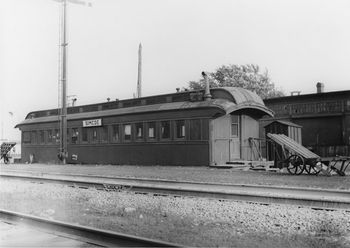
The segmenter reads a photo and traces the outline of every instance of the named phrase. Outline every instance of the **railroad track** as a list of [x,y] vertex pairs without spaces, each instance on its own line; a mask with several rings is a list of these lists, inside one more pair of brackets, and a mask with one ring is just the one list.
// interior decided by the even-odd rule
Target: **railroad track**
[[168,195],[185,196],[227,199],[268,204],[274,203],[279,204],[291,204],[323,209],[350,209],[350,191],[340,190],[331,190],[293,187],[286,187],[251,185],[223,184],[218,184],[194,182],[183,182],[168,180],[163,180],[117,177],[100,176],[78,175],[69,175],[58,173],[39,173],[11,171],[0,171],[0,177],[21,180],[26,180],[44,183],[54,183],[65,184],[73,187],[88,188],[92,187],[97,189],[114,191],[127,190],[143,193],[150,193],[158,195]]
[[[103,230],[89,227],[51,220],[41,218],[30,215],[9,211],[0,209],[0,221],[3,222],[14,225],[20,225],[41,231],[43,235],[49,233],[62,238],[74,240],[93,246],[108,247],[179,247],[179,245],[150,239]],[[38,243],[33,245],[42,247],[44,245],[55,245],[53,244],[48,244]],[[2,244],[6,243],[6,238],[2,239]],[[40,242],[45,242],[45,240],[39,238]],[[21,238],[17,236],[19,244]],[[12,243],[12,245],[17,246],[16,244]]]

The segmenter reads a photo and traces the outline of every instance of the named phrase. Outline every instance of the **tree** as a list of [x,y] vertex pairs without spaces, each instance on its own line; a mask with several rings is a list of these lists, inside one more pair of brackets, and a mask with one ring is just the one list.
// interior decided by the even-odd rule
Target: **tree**
[[[208,78],[211,88],[220,87],[240,87],[254,92],[264,99],[268,98],[277,97],[283,96],[285,94],[281,91],[276,89],[269,76],[266,69],[262,74],[258,65],[250,64],[245,65],[224,65],[220,67],[214,72],[208,74]],[[198,81],[190,81],[188,84],[188,88],[191,90],[199,90],[205,88],[205,83],[203,78]]]

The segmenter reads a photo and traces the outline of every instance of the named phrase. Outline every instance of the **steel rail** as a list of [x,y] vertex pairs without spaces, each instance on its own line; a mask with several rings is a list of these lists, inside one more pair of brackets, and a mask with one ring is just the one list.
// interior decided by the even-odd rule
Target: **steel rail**
[[0,176],[14,179],[64,184],[74,187],[103,189],[108,190],[129,190],[144,193],[152,193],[164,195],[171,195],[201,197],[238,200],[250,202],[286,204],[291,204],[326,209],[350,209],[350,191],[340,190],[332,190],[305,188],[291,187],[264,186],[258,185],[218,184],[195,182],[183,182],[167,180],[144,179],[99,176],[77,175],[72,175],[40,173],[34,176],[27,172],[12,173],[1,171]]
[[21,223],[43,231],[59,235],[70,239],[74,239],[91,244],[104,247],[180,247],[179,245],[175,244],[136,236],[89,227],[64,222],[45,219],[31,215],[0,209],[0,220],[12,223]]

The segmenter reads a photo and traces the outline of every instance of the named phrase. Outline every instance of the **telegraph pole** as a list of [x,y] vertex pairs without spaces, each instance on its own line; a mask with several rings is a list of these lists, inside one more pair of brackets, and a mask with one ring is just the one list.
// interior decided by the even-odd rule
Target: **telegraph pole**
[[83,1],[77,0],[58,0],[58,2],[61,2],[60,33],[60,68],[59,72],[60,76],[59,82],[60,81],[61,90],[60,95],[61,93],[61,99],[60,119],[59,117],[60,123],[60,144],[59,157],[62,161],[62,164],[66,164],[67,156],[68,158],[67,139],[67,45],[68,47],[67,38],[67,32],[66,28],[67,24],[67,1],[73,3],[82,5],[86,5],[90,7],[92,6],[91,3]]
[[66,26],[66,18],[67,20],[66,14],[67,4],[66,0],[63,0],[61,7],[61,39],[60,44],[61,54],[60,52],[61,58],[61,71],[60,75],[61,91],[61,97],[62,97],[61,101],[62,105],[61,107],[60,126],[60,154],[59,154],[63,164],[66,164],[67,155],[67,98],[67,70],[66,66],[67,62],[67,42],[66,33],[67,35]]

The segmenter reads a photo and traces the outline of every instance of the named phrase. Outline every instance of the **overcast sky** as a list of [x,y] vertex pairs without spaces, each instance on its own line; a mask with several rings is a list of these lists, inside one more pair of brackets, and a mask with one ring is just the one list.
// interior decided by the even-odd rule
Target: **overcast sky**
[[[303,93],[315,93],[317,81],[324,82],[326,91],[350,90],[350,1],[346,0],[212,0],[92,0],[92,8],[69,3],[68,11],[68,95],[77,95],[77,105],[107,101],[106,97],[124,99],[131,98],[136,91],[137,73],[138,46],[141,41],[143,48],[143,96],[174,92],[176,87],[185,87],[190,80],[198,80],[202,70],[211,72],[222,65],[251,63],[259,65],[263,71],[267,69],[275,85],[287,94],[291,91],[299,90]],[[24,119],[26,114],[31,111],[58,107],[58,51],[59,29],[59,3],[51,0],[0,0],[0,69],[1,119],[4,138],[19,139],[19,132],[12,129],[14,125]]]

